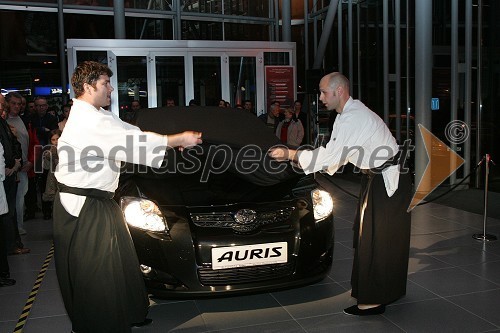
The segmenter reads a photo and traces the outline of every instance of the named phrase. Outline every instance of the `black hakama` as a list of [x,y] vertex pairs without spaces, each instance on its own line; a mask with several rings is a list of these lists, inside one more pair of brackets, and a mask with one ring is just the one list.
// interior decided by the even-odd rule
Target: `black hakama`
[[399,186],[396,192],[390,198],[387,194],[381,172],[375,174],[371,173],[362,175],[361,190],[358,211],[354,224],[354,239],[353,243],[355,250],[351,281],[352,289],[352,297],[357,299],[358,304],[388,304],[405,295],[406,289],[410,239],[411,215],[407,210],[410,202],[412,187],[410,174],[400,174]]
[[70,188],[60,185],[61,191],[86,196],[86,201],[78,217],[71,216],[61,204],[59,193],[55,196],[54,207],[54,241],[56,270],[61,291],[65,306],[73,325],[73,331],[77,333],[120,332],[131,332],[131,323],[143,322],[148,311],[149,302],[133,243],[119,206],[112,198],[113,193],[92,189],[80,189]]

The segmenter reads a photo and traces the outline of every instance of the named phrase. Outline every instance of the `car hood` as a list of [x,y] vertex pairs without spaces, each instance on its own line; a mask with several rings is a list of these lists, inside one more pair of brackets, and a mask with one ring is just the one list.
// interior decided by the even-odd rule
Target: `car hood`
[[203,144],[183,151],[168,148],[162,167],[157,169],[149,168],[137,173],[137,166],[128,166],[122,178],[122,185],[137,188],[144,196],[155,199],[162,204],[181,204],[185,205],[218,204],[247,201],[271,201],[289,196],[304,176],[303,172],[289,163],[280,163],[270,158],[267,153],[269,148],[281,143],[272,130],[252,114],[244,110],[213,107],[166,107],[139,110],[134,123],[143,130],[166,134],[178,133],[187,130],[199,131],[203,133]]

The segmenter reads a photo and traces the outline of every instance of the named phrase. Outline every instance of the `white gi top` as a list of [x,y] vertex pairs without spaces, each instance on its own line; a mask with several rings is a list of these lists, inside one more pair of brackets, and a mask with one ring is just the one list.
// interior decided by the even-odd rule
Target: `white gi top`
[[[325,147],[320,147],[314,150],[306,150],[298,152],[298,162],[306,174],[323,170],[332,175],[342,166],[349,162],[361,169],[370,169],[378,167],[397,154],[398,150],[398,145],[387,126],[380,117],[358,100],[354,100],[350,96],[343,109],[336,117],[331,134],[330,140]],[[399,166],[395,165],[387,168],[382,172],[386,189],[389,197],[397,190],[399,179]]]
[[[168,142],[167,136],[142,131],[137,127],[122,121],[114,114],[101,108],[98,110],[88,103],[74,98],[70,116],[58,143],[58,149],[59,163],[55,172],[56,179],[61,183],[71,187],[95,189],[112,192],[116,190],[119,180],[121,163],[126,162],[156,167],[161,166]],[[60,193],[61,203],[71,215],[78,216],[85,201],[85,197],[67,193]]]

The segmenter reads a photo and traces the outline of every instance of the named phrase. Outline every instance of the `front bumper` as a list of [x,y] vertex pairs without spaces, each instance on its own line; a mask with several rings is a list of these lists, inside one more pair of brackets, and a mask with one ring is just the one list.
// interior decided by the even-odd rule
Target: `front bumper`
[[[193,217],[201,211],[207,211],[208,207],[184,208],[168,208],[170,232],[161,234],[130,228],[140,263],[144,268],[143,273],[148,291],[157,297],[173,298],[219,296],[270,291],[294,287],[313,283],[324,278],[330,270],[332,262],[334,238],[334,226],[333,215],[317,224],[311,214],[300,214],[297,210],[293,210],[285,221],[274,223],[264,223],[256,229],[246,232],[227,226],[223,226],[219,223],[213,227],[193,222]],[[285,263],[267,264],[219,269],[212,269],[212,248],[262,244],[273,244],[279,242],[287,242],[287,259]],[[253,209],[259,212],[286,208],[290,206],[292,200],[279,203],[260,204]],[[211,212],[219,214],[220,210],[229,211],[237,211],[239,207],[226,207],[209,207]]]

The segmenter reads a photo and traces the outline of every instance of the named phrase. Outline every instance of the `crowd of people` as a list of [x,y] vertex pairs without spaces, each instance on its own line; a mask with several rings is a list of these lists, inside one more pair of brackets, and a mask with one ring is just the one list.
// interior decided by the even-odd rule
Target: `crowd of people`
[[40,96],[29,99],[17,92],[10,92],[4,96],[0,94],[0,142],[1,146],[0,167],[0,178],[3,182],[0,193],[0,287],[14,285],[16,280],[10,278],[10,273],[7,256],[30,253],[30,249],[25,247],[21,237],[27,234],[24,225],[24,221],[35,218],[35,214],[41,210],[44,220],[50,220],[52,216],[52,197],[46,193],[52,191],[55,185],[52,181],[48,183],[49,175],[54,171],[57,154],[55,138],[62,133],[71,109],[71,104],[64,105],[60,114],[55,107],[50,107],[46,97]]
[[[272,100],[268,112],[258,116],[276,135],[282,143],[292,148],[296,148],[302,145],[306,142],[305,130],[308,125],[308,118],[307,113],[302,111],[302,102],[296,99],[292,107],[281,108],[281,103],[277,100]],[[142,108],[139,100],[133,100],[128,109],[121,117],[125,122],[131,123],[135,117],[137,111]],[[249,98],[240,103],[235,104],[234,108],[238,109],[242,109],[256,115],[253,103]],[[228,108],[232,107],[230,102],[220,99],[216,106],[223,108]],[[175,99],[167,96],[165,106],[168,107],[176,106]],[[190,106],[199,106],[199,104],[194,98],[187,104]]]
[[[307,120],[307,114],[302,111],[302,103],[300,100],[296,100],[292,107],[281,108],[281,103],[277,100],[272,100],[270,104],[268,112],[258,116],[276,135],[282,143],[292,148],[296,148],[305,143],[305,129],[308,125]],[[253,114],[256,114],[252,101],[247,99],[243,101],[243,104],[236,104],[235,108],[247,110]],[[218,107],[231,107],[230,103],[222,99],[218,103]]]
[[[305,143],[305,130],[308,125],[307,118],[307,113],[302,111],[302,103],[299,99],[294,102],[293,107],[281,108],[281,103],[277,100],[273,100],[270,104],[269,111],[258,116],[276,135],[282,143],[293,148],[296,148]],[[140,100],[133,100],[125,112],[119,117],[126,122],[132,123],[135,118],[136,114],[142,107]],[[242,109],[256,115],[253,102],[247,99],[239,103],[235,104],[234,108],[238,109]],[[228,108],[232,107],[230,102],[220,99],[216,106],[223,108]],[[165,107],[172,107],[177,105],[173,97],[166,97]],[[199,106],[200,103],[193,99],[188,102],[188,106]]]
[[296,148],[305,143],[305,129],[308,125],[307,120],[307,114],[302,111],[302,104],[300,100],[295,100],[293,107],[281,108],[281,102],[274,100],[270,103],[269,112],[260,115],[259,118],[270,128],[271,128],[282,143],[292,148]]

